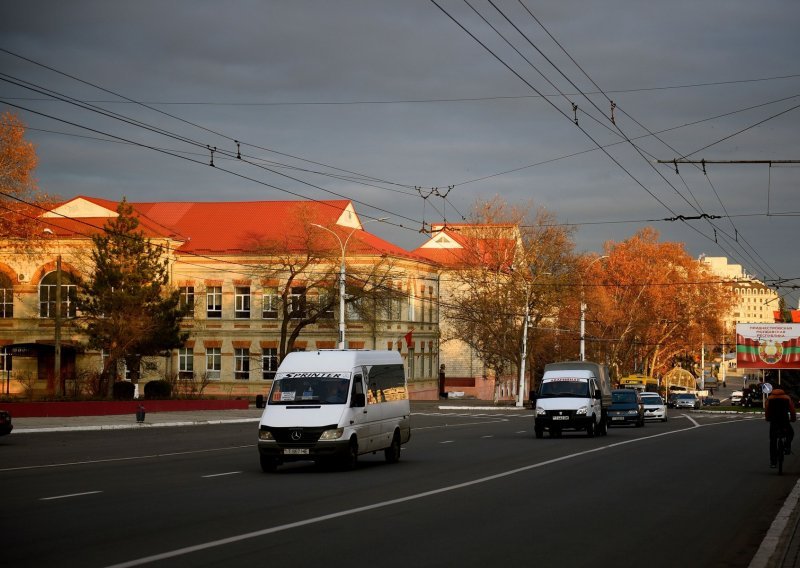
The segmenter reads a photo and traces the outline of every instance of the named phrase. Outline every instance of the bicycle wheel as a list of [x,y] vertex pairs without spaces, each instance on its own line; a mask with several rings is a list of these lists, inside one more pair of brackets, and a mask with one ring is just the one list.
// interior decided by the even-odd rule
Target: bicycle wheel
[[783,435],[780,435],[777,440],[777,466],[778,474],[781,475],[783,470],[784,456],[785,439]]

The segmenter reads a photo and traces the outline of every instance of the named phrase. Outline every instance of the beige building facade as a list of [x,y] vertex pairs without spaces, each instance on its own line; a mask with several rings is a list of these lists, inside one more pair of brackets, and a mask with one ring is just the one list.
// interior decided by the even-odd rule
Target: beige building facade
[[[292,317],[299,320],[304,310],[326,292],[312,286],[325,273],[337,277],[342,258],[348,275],[372,275],[362,286],[382,286],[392,289],[392,299],[367,319],[356,309],[345,308],[345,338],[347,348],[399,350],[405,360],[411,394],[424,398],[436,397],[439,362],[439,273],[437,264],[369,234],[350,201],[315,202],[132,203],[143,233],[162,250],[170,270],[170,285],[179,290],[183,302],[192,305],[191,315],[180,324],[190,337],[182,348],[143,359],[140,383],[170,377],[179,389],[211,396],[248,397],[266,394],[280,359],[282,319],[278,290],[286,283],[287,267],[302,266],[292,260],[302,256],[302,243],[285,238],[303,221],[309,235],[329,248],[329,255],[302,267],[303,273],[295,274],[290,299],[297,307]],[[55,392],[56,334],[60,335],[60,374],[65,380],[68,395],[84,391],[102,368],[104,353],[87,349],[75,303],[82,277],[92,270],[89,253],[92,247],[91,236],[103,230],[106,221],[116,216],[116,202],[90,197],[75,197],[41,216],[42,238],[35,243],[5,243],[0,250],[0,291],[3,310],[0,314],[0,358],[4,394],[46,396]],[[340,313],[337,305],[301,330],[294,343],[294,350],[337,349]],[[61,317],[57,325],[56,283],[59,257],[61,270]],[[118,368],[118,377],[125,379],[126,369]]]

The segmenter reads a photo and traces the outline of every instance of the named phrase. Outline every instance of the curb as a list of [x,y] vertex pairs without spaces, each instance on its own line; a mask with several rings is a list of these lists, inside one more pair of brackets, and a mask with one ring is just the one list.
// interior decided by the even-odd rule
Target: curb
[[38,428],[15,428],[13,432],[17,434],[46,433],[60,432],[125,430],[145,428],[180,427],[203,425],[228,424],[233,423],[247,423],[258,422],[261,418],[247,418],[245,419],[222,419],[208,420],[180,421],[157,423],[139,423],[85,426],[69,426]]

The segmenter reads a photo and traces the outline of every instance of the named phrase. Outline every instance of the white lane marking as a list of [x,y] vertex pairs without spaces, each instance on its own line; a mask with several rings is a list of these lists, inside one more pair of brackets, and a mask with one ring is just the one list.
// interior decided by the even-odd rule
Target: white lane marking
[[102,491],[90,491],[78,493],[47,497],[40,498],[41,501],[45,501],[61,499],[76,497],[95,494],[102,493]]
[[492,438],[495,436],[491,435],[485,435],[481,436],[481,438]]
[[[107,568],[130,568],[226,545],[331,520],[364,512],[392,506],[474,486],[583,456],[623,445],[640,442],[654,438],[686,432],[698,428],[724,424],[720,422],[710,425],[701,425],[628,440],[548,460],[460,483],[424,492],[319,516],[291,523],[267,528],[177,549],[108,566]],[[738,420],[724,423],[738,423]]]
[[233,446],[222,448],[217,448],[179,452],[171,452],[167,453],[104,459],[41,465],[13,467],[9,468],[0,468],[0,472],[4,472],[25,470],[51,468],[81,465],[104,463],[156,458],[214,452],[225,451],[250,447],[254,447],[255,443],[250,445]]
[[682,414],[681,416],[688,419],[689,421],[693,423],[695,427],[701,426],[700,425],[700,424],[690,416],[685,414]]
[[452,440],[447,440],[445,441],[441,441],[440,444],[446,444],[453,443],[456,441]]
[[521,430],[514,433],[519,434],[524,434],[528,432],[525,430]]
[[240,474],[243,472],[239,471],[231,471],[233,472],[229,472],[214,474],[204,475],[200,477],[204,478],[211,478],[225,476]]

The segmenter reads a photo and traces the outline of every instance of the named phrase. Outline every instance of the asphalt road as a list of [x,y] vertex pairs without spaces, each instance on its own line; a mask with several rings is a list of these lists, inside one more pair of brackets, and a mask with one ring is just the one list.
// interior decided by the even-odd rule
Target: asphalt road
[[768,469],[766,424],[761,420],[674,411],[668,423],[649,423],[643,428],[612,428],[608,436],[590,439],[577,435],[535,440],[530,410],[415,412],[412,437],[397,465],[385,464],[381,454],[362,457],[355,472],[331,471],[303,463],[284,466],[276,474],[261,473],[255,446],[255,424],[243,424],[96,432],[61,432],[0,438],[0,539],[4,566],[267,566],[509,566],[513,565],[604,566],[747,566],[800,473],[800,460],[790,455],[785,476]]

